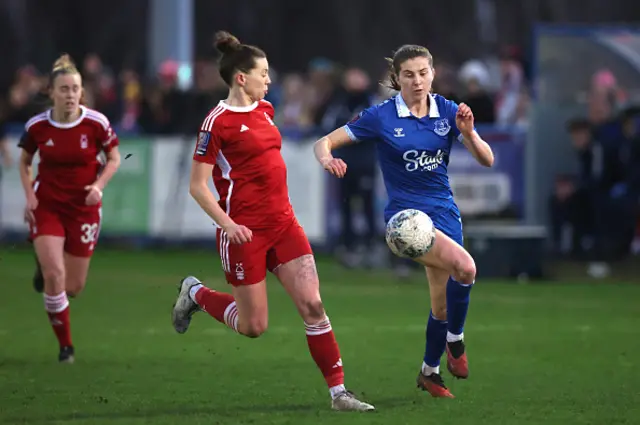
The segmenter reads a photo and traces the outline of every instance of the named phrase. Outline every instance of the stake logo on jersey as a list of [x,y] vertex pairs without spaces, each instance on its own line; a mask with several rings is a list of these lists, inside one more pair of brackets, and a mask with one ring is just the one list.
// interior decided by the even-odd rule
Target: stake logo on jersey
[[443,150],[439,150],[434,154],[427,151],[409,150],[403,154],[403,158],[406,162],[405,169],[410,172],[418,170],[425,171],[433,171],[445,162],[445,153]]
[[385,213],[386,222],[396,213],[404,209],[413,208],[431,215],[436,215],[440,212],[453,206],[453,194],[448,180],[447,170],[452,143],[461,141],[461,134],[455,123],[458,107],[456,103],[437,95],[428,95],[429,108],[427,116],[419,117],[413,114],[400,94],[365,110],[343,128],[353,141],[372,142],[376,144],[379,162],[389,200]]

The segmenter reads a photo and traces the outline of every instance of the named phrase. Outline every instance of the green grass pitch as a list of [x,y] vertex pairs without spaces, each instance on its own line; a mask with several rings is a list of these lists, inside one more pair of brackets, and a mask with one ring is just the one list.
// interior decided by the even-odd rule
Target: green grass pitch
[[201,252],[128,252],[103,249],[96,252],[86,291],[71,304],[72,329],[76,348],[75,365],[57,364],[57,344],[44,314],[42,298],[31,287],[33,260],[29,250],[0,249],[0,424],[172,425],[177,424],[395,424],[616,425],[640,423],[640,368],[636,361],[640,348],[640,286],[628,282],[601,284],[575,282],[515,284],[510,282],[477,282],[465,331],[472,373],[468,381],[456,381],[445,372],[444,377],[457,399],[434,399],[414,387],[424,348],[424,327],[429,311],[426,281],[418,274],[411,281],[397,282],[386,272],[346,271],[326,259],[319,262],[323,298],[341,347],[348,387],[376,405],[378,412],[371,414],[332,413],[325,383],[307,351],[303,325],[282,288],[270,277],[270,331],[255,341],[236,335],[203,313],[197,315],[187,335],[175,334],[169,318],[179,278],[193,273],[218,289],[228,289],[221,280],[220,261],[215,255]]

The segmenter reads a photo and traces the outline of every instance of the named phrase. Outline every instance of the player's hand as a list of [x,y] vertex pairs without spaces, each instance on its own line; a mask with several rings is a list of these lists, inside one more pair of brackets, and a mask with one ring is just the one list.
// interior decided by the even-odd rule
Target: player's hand
[[95,185],[90,185],[85,187],[85,190],[88,191],[87,197],[86,197],[85,201],[86,205],[96,205],[101,201],[102,197],[102,191],[98,186],[94,184]]
[[458,111],[456,115],[456,125],[459,131],[464,135],[470,134],[474,129],[474,118],[473,113],[468,105],[461,103],[459,106]]
[[38,201],[34,193],[28,196],[26,205],[24,213],[24,221],[32,225],[35,225],[35,220],[34,211],[38,206]]
[[223,231],[228,235],[229,241],[233,244],[241,244],[251,242],[252,238],[252,231],[245,226],[233,223],[233,224],[223,227]]
[[347,169],[347,165],[342,159],[336,158],[330,158],[322,161],[322,167],[326,170],[331,174],[339,178],[343,178],[346,173]]

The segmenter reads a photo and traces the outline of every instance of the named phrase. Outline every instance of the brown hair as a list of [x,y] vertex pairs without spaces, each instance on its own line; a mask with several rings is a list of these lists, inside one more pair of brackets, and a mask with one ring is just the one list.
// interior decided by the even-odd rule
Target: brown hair
[[220,31],[215,34],[214,45],[217,50],[222,54],[218,61],[220,74],[222,78],[228,86],[232,86],[234,74],[239,71],[245,73],[250,72],[256,65],[255,60],[261,58],[266,58],[265,52],[256,46],[242,44],[236,37],[225,31]]
[[428,59],[432,68],[433,66],[433,57],[429,50],[425,47],[417,45],[403,45],[393,53],[392,58],[385,58],[388,64],[388,79],[384,85],[394,90],[400,90],[400,85],[398,79],[399,72],[402,64],[408,60],[418,57],[424,57]]

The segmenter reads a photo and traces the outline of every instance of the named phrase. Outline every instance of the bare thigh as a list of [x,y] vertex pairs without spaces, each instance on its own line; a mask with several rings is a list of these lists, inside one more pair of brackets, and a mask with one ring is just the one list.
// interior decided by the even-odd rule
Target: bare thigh
[[78,295],[84,288],[86,284],[90,263],[90,257],[80,257],[72,255],[68,253],[64,253],[64,260],[66,273],[65,288],[68,295],[73,297]]
[[415,260],[426,267],[443,270],[453,277],[459,282],[465,284],[471,284],[475,281],[476,270],[475,263],[472,257],[465,249],[439,230],[436,230],[436,237],[434,245],[430,251]]
[[314,255],[308,254],[295,259],[281,265],[275,269],[273,273],[277,276],[282,285],[292,299],[300,315],[306,324],[315,324],[326,319],[326,314],[321,299],[319,288],[319,279],[316,267]]
[[51,296],[57,295],[65,291],[65,270],[64,251],[65,237],[44,235],[36,237],[33,243],[40,266],[42,270],[42,274],[44,279],[44,293]]
[[255,284],[238,286],[233,286],[233,293],[238,311],[238,332],[246,336],[254,338],[260,336],[267,330],[268,324],[268,301],[266,287],[266,279]]

